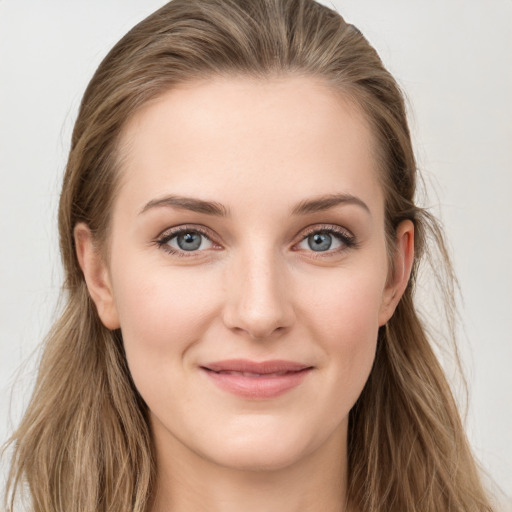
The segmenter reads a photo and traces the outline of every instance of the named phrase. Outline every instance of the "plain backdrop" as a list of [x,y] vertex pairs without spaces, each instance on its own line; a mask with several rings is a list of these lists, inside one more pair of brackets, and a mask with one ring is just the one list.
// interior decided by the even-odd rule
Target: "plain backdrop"
[[[506,494],[512,495],[512,338],[509,326],[512,315],[512,0],[341,0],[330,3],[350,22],[356,25],[376,48],[407,94],[417,158],[429,188],[429,207],[443,218],[462,292],[460,343],[470,394],[466,426],[477,457]],[[165,2],[159,0],[0,0],[0,442],[4,441],[20,417],[35,376],[38,345],[54,319],[61,278],[56,225],[58,194],[73,124],[83,89],[106,52],[129,28]]]

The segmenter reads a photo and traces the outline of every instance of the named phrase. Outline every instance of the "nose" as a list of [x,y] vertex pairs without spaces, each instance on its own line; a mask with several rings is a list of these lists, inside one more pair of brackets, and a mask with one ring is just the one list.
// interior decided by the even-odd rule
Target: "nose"
[[229,275],[226,281],[226,287],[227,298],[225,304],[223,317],[224,323],[231,330],[244,333],[254,340],[264,340],[278,333],[283,333],[293,325],[295,318],[294,310],[291,298],[292,294],[283,265],[275,254],[257,255],[252,254],[240,259],[228,269]]

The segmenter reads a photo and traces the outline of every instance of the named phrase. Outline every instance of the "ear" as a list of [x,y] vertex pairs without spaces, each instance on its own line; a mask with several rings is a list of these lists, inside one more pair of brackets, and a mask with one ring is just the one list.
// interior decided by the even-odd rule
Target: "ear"
[[381,306],[379,313],[379,326],[386,324],[393,314],[407,286],[410,276],[414,259],[414,224],[409,220],[404,220],[399,225],[397,229],[395,241],[395,249],[393,255],[393,263],[392,267],[393,271],[388,278],[383,295]]
[[108,268],[99,250],[95,247],[92,234],[89,227],[84,223],[78,223],[74,229],[74,237],[77,257],[84,276],[89,293],[95,305],[99,316],[103,324],[109,329],[118,329],[120,326],[116,307]]

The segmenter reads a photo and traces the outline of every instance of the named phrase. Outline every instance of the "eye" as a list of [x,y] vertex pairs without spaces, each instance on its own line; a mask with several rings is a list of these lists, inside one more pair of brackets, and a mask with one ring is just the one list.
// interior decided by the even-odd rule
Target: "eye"
[[215,245],[209,237],[201,230],[197,228],[186,228],[186,227],[165,232],[157,241],[158,246],[170,253],[184,256],[188,253],[198,252],[209,249],[214,248]]
[[331,227],[311,230],[306,234],[297,247],[302,250],[310,250],[317,253],[326,252],[338,252],[356,245],[355,237],[347,231],[335,226]]

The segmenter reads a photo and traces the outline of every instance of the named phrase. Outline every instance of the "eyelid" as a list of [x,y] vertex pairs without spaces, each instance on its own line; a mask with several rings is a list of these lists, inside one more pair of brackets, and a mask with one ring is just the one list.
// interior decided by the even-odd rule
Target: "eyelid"
[[[351,231],[346,228],[332,224],[317,224],[308,227],[301,232],[299,240],[294,243],[292,249],[300,243],[307,239],[311,235],[317,233],[325,233],[332,234],[338,237],[344,245],[344,247],[332,250],[320,251],[316,251],[310,250],[305,252],[311,253],[315,257],[328,257],[345,251],[352,248],[356,248],[359,243]],[[300,249],[293,249],[298,251]]]
[[[332,234],[339,238],[343,244],[342,248],[317,252],[312,250],[307,251],[312,257],[328,257],[356,247],[359,243],[354,235],[346,228],[332,224],[315,224],[305,228],[300,232],[299,239],[294,242],[291,250],[300,251],[295,247],[309,236],[316,233],[325,233]],[[187,224],[165,229],[153,241],[158,247],[173,255],[188,257],[198,257],[208,250],[187,251],[174,248],[167,244],[170,240],[181,233],[190,232],[197,232],[206,238],[213,244],[217,246],[213,249],[218,249],[222,246],[214,240],[218,238],[209,228],[200,225]]]
[[197,232],[203,235],[212,241],[212,238],[214,238],[212,231],[204,226],[191,224],[183,224],[185,225],[174,226],[176,227],[167,228],[160,233],[155,239],[156,241],[161,240],[166,238],[169,239],[183,232],[192,231]]
[[354,235],[346,228],[333,224],[317,224],[306,227],[302,230],[300,235],[302,240],[308,236],[314,233],[321,232],[333,232],[339,234],[348,238],[354,238]]
[[215,240],[216,237],[212,234],[211,230],[201,225],[185,225],[187,224],[165,229],[153,241],[159,248],[173,255],[190,258],[201,256],[207,249],[192,251],[187,251],[175,248],[169,245],[168,242],[180,234],[188,232],[196,232],[203,236],[216,246],[214,250],[220,246]]

